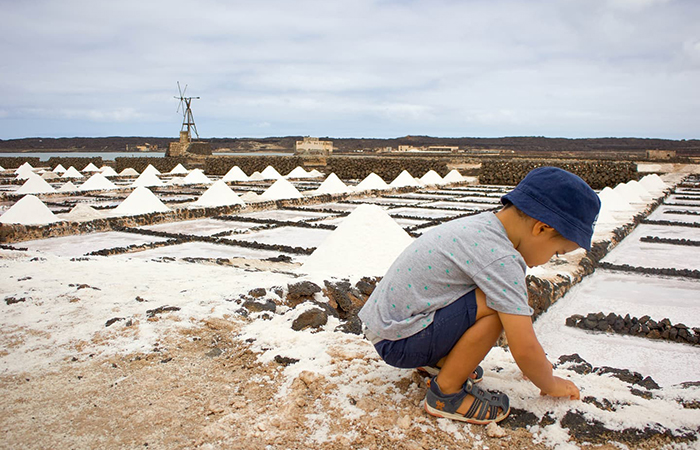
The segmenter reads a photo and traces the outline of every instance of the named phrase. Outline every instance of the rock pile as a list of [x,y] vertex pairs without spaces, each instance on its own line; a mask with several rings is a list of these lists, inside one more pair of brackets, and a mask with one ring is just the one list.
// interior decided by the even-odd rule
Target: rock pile
[[682,323],[674,324],[667,318],[657,322],[646,315],[640,318],[632,317],[628,314],[624,317],[613,313],[606,314],[600,312],[589,314],[585,316],[577,314],[573,315],[566,319],[566,325],[573,327],[594,331],[612,332],[629,335],[646,337],[652,339],[662,339],[696,345],[700,345],[700,328],[690,328]]

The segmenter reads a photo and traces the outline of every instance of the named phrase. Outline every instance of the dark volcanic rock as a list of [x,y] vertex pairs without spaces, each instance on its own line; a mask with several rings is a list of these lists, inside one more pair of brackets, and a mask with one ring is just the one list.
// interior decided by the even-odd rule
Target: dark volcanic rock
[[508,417],[498,424],[504,427],[513,429],[520,428],[524,428],[538,424],[539,421],[536,415],[528,411],[516,408],[511,408]]
[[254,298],[258,298],[262,297],[266,295],[266,290],[263,288],[256,288],[249,291],[248,294],[249,295]]
[[247,300],[243,303],[242,307],[251,312],[261,312],[267,311],[275,313],[276,309],[276,305],[273,300],[268,299],[264,301]]
[[343,323],[336,327],[334,331],[338,331],[350,334],[362,335],[362,323],[357,316],[351,316]]
[[277,355],[274,357],[274,361],[279,364],[284,366],[288,366],[295,363],[299,362],[299,359],[292,358],[288,357],[284,357],[280,355]]
[[115,322],[124,320],[125,319],[120,317],[116,317],[106,321],[105,326],[106,327],[108,327],[115,323]]
[[305,301],[309,301],[314,299],[314,294],[322,291],[321,287],[310,281],[304,281],[297,283],[287,285],[287,303],[293,308]]
[[566,366],[565,369],[573,371],[580,374],[587,374],[592,372],[593,366],[584,360],[576,353],[571,355],[563,355],[560,357],[556,366],[561,366],[567,364],[567,368]]
[[356,289],[352,287],[348,281],[330,282],[325,280],[325,295],[329,298],[329,302],[332,307],[336,308],[341,319],[345,319],[351,316],[356,315],[359,310],[364,304],[364,300],[361,293]]
[[17,304],[18,303],[24,302],[28,299],[24,297],[17,298],[15,297],[7,297],[4,299],[7,305]]
[[318,308],[314,308],[300,314],[292,323],[292,330],[299,331],[309,328],[318,328],[326,324],[328,319],[328,316],[326,312]]
[[147,316],[150,318],[154,317],[156,314],[160,314],[166,312],[170,312],[179,311],[181,308],[173,306],[162,306],[157,308],[149,310],[146,311]]

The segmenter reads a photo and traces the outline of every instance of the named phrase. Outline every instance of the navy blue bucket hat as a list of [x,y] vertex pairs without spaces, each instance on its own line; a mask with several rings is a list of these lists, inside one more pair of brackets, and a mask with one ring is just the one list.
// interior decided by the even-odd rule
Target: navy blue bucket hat
[[511,203],[527,215],[552,227],[567,239],[573,241],[586,250],[590,250],[592,236],[601,205],[599,197],[583,179],[567,171],[554,167],[541,167],[530,171],[524,179],[517,185],[515,189],[501,198],[503,204]]

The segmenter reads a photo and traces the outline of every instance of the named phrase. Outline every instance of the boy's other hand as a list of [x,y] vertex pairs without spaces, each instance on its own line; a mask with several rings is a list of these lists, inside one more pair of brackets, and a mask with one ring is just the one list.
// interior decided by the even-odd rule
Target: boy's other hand
[[576,385],[572,382],[555,376],[554,378],[556,382],[554,388],[549,392],[541,391],[540,395],[549,395],[555,397],[569,397],[570,400],[580,400],[580,392]]

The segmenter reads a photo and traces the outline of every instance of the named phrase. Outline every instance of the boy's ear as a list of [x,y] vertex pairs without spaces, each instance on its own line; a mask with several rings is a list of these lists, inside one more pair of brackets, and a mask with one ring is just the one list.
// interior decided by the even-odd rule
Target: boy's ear
[[536,220],[533,225],[532,232],[533,236],[537,236],[543,233],[544,232],[550,232],[554,231],[554,228],[545,223],[538,220]]

